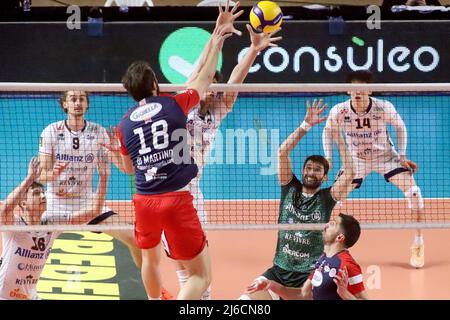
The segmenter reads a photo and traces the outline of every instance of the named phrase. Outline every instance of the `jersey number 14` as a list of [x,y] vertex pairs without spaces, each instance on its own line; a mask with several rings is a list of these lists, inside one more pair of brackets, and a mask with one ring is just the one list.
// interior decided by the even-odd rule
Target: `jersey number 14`
[[368,118],[364,118],[362,122],[362,126],[361,123],[361,119],[355,119],[355,120],[357,124],[356,130],[357,129],[363,129],[364,127],[371,128],[370,119]]

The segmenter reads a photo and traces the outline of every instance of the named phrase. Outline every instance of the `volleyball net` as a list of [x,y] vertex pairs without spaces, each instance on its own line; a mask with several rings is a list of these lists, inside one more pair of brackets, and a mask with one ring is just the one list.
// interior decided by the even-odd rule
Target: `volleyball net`
[[[348,91],[370,91],[375,98],[390,102],[404,121],[407,131],[407,158],[417,163],[419,168],[414,177],[424,199],[421,223],[415,221],[403,192],[374,170],[369,170],[360,187],[349,194],[348,199],[337,204],[332,216],[342,213],[354,215],[366,229],[427,228],[450,228],[450,84],[373,84],[367,85],[337,84],[270,84],[212,85],[210,90],[216,94],[206,99],[214,99],[233,109],[227,115],[211,111],[203,119],[200,143],[211,144],[200,181],[200,189],[203,195],[205,213],[204,226],[206,230],[251,229],[267,229],[322,230],[324,225],[315,220],[315,215],[296,221],[279,221],[281,187],[278,181],[278,149],[283,142],[304,120],[307,102],[321,99],[329,106],[323,113],[328,115],[332,107],[349,99]],[[26,177],[29,160],[34,156],[39,156],[40,140],[43,130],[52,123],[67,120],[67,115],[58,102],[63,93],[69,90],[89,91],[89,108],[84,119],[107,128],[118,125],[126,111],[136,104],[119,84],[62,84],[0,83],[0,149],[2,157],[0,164],[0,199],[4,199]],[[95,142],[98,131],[84,132],[83,139],[61,127],[54,138],[59,144],[66,142],[67,134],[71,140],[64,148],[53,150],[52,159],[68,163],[66,179],[60,180],[52,195],[47,191],[46,197],[65,197],[65,203],[75,202],[74,207],[83,207],[96,189],[98,178],[94,169],[92,190],[69,199],[71,190],[82,190],[91,166],[99,155],[97,148],[90,149],[79,144]],[[113,223],[98,225],[69,225],[58,222],[49,226],[28,226],[0,225],[0,230],[55,230],[100,231],[133,228],[134,214],[131,199],[135,191],[133,176],[125,174],[112,165],[105,205],[117,214]],[[323,155],[322,135],[325,125],[324,121],[310,130],[290,154],[294,174],[302,182],[303,161],[311,154]],[[332,186],[342,164],[335,144],[332,166],[322,187]],[[359,123],[361,135],[382,134],[369,129],[370,123],[375,123],[379,114],[373,110]],[[161,85],[161,92],[174,93],[185,88],[177,85]],[[389,136],[398,152],[397,133],[394,127],[388,126]],[[63,210],[47,201],[47,209],[57,216]],[[213,140],[209,128],[222,119]],[[240,92],[234,104],[229,101],[232,92]],[[351,118],[344,115],[344,121],[356,121]],[[370,161],[374,166],[383,160]],[[368,151],[375,146],[367,146]],[[22,209],[18,205],[17,214]]]

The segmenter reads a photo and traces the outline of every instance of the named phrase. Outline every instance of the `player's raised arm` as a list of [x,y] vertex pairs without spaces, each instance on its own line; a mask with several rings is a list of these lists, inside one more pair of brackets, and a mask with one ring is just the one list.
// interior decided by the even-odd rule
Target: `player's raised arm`
[[195,89],[198,93],[201,98],[211,83],[213,79],[216,68],[217,67],[218,57],[223,45],[224,40],[232,35],[231,33],[226,33],[226,27],[221,27],[215,30],[211,38],[211,47],[206,61],[204,65],[199,72],[198,76],[192,81],[187,83],[187,89]]
[[96,192],[93,197],[86,206],[81,211],[74,213],[70,222],[72,224],[83,224],[88,222],[97,217],[102,213],[102,209],[104,205],[107,192],[108,182],[110,174],[110,164],[109,159],[105,156],[101,156],[97,158],[96,166],[97,164],[97,171],[99,175],[98,183]]
[[56,180],[59,175],[65,170],[70,163],[69,162],[57,161],[54,163],[51,155],[39,153],[39,161],[41,162],[42,160],[42,172],[39,178],[39,182],[45,184],[52,181]]
[[281,145],[278,150],[278,176],[280,185],[285,185],[290,182],[293,176],[292,166],[290,158],[290,153],[295,147],[311,127],[324,121],[326,117],[321,117],[321,115],[327,106],[327,103],[322,106],[323,100],[321,99],[317,102],[315,98],[311,107],[309,100],[307,103],[307,112],[301,125],[293,132],[287,138]]
[[52,155],[49,154],[39,153],[39,160],[42,165],[42,169],[43,169],[39,178],[39,181],[44,184],[49,182],[53,180],[53,159]]
[[337,128],[333,128],[332,135],[337,145],[341,160],[343,173],[339,177],[333,185],[331,189],[331,193],[334,199],[337,201],[345,200],[353,188],[352,182],[355,177],[355,173],[353,160],[342,135],[342,132]]
[[107,140],[103,143],[99,144],[107,150],[108,150],[110,157],[110,159],[115,166],[122,172],[126,172],[124,163],[120,151],[120,145],[118,133],[118,129],[114,126],[110,126],[110,130],[105,129],[107,136]]
[[332,159],[333,145],[333,138],[332,134],[333,130],[337,129],[339,128],[339,124],[337,118],[337,108],[333,107],[331,110],[322,134],[322,141],[324,153],[325,157],[329,164],[330,171],[333,165]]
[[[229,0],[226,1],[225,11],[222,7],[219,2],[219,13],[218,17],[216,21],[215,30],[223,26],[226,26],[226,33],[231,32],[236,34],[240,36],[242,32],[234,28],[233,24],[236,19],[245,12],[242,10],[236,13],[236,12],[239,7],[239,2],[236,2],[234,6],[230,11]],[[191,82],[198,76],[199,72],[206,62],[209,53],[211,48],[212,40],[212,36],[211,36],[204,48],[201,55],[195,65],[195,68],[189,77],[187,83]]]
[[37,180],[41,173],[40,162],[33,156],[29,163],[28,168],[28,173],[26,178],[12,191],[1,205],[0,208],[0,224],[13,224],[14,220],[13,217],[13,213],[15,208],[19,203],[32,183]]
[[40,166],[42,169],[39,179],[39,182],[45,184],[52,181],[56,180],[58,176],[62,173],[69,164],[69,162],[55,161],[53,159],[53,145],[54,137],[51,130],[51,126],[47,126],[42,133],[40,138],[39,151],[39,158]]
[[[248,23],[246,26],[249,33],[250,34],[251,44],[247,52],[244,57],[235,67],[232,72],[228,81],[229,84],[238,84],[242,83],[246,77],[258,54],[258,53],[262,51],[268,47],[275,47],[278,45],[273,42],[280,41],[283,37],[272,37],[282,29],[280,28],[271,33],[256,33]],[[237,92],[227,92],[225,96],[225,102],[227,106],[228,111],[231,111],[237,97]]]

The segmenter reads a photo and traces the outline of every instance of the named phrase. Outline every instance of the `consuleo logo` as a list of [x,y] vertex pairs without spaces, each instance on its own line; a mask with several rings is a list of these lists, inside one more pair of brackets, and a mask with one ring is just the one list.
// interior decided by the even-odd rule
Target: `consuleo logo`
[[[185,27],[176,30],[167,37],[161,46],[159,53],[159,62],[162,73],[170,83],[180,84],[185,83],[188,78],[194,70],[199,62],[200,57],[204,47],[210,38],[211,34],[202,28],[194,27]],[[218,63],[217,69],[221,71],[222,63],[222,53],[220,53]]]
[[[384,38],[365,40],[358,36],[352,36],[351,40],[339,41],[332,43],[326,49],[311,45],[304,45],[292,48],[274,47],[264,51],[261,58],[250,67],[249,74],[261,71],[267,71],[275,74],[291,70],[296,73],[300,74],[305,71],[336,73],[344,69],[358,70],[365,69],[370,69],[381,73],[385,71],[399,73],[403,73],[408,71],[425,73],[431,72],[438,68],[441,58],[438,49],[430,45],[418,45],[412,41],[408,46],[402,43],[396,45],[385,43]],[[243,59],[249,48],[243,48],[238,54],[238,62]],[[316,39],[309,39],[316,42]]]

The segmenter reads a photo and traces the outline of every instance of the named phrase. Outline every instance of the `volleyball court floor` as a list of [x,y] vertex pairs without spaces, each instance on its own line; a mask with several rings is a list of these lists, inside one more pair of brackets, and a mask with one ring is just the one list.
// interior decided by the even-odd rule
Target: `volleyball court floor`
[[[350,251],[362,268],[366,287],[371,299],[450,299],[450,250],[448,246],[450,239],[450,230],[446,229],[424,230],[426,266],[422,269],[415,269],[409,266],[410,248],[415,230],[363,230],[359,241]],[[271,266],[276,246],[277,231],[209,231],[208,235],[211,256],[213,277],[213,299],[237,299],[253,280]],[[406,208],[405,200],[353,200],[335,208],[333,215],[340,213],[350,213],[364,222],[368,222],[367,212],[378,212],[379,217],[374,217],[375,221],[382,222],[384,214],[386,222],[405,219],[405,211],[398,208]],[[220,213],[217,207],[222,207],[222,212],[239,212],[241,216],[248,213],[248,217],[266,216],[270,214],[277,216],[279,203],[275,201],[257,205],[251,202],[223,201],[209,205],[209,212]],[[428,215],[427,221],[444,221],[447,213],[447,222],[450,214],[450,199],[435,199],[425,201],[425,214]],[[176,292],[177,284],[174,269],[170,262],[164,261],[164,276],[169,290]],[[237,219],[236,223],[244,222]],[[360,216],[363,211],[365,216]]]
[[[65,233],[57,239],[38,286],[39,295],[44,299],[146,299],[138,269],[133,264],[127,248],[106,234],[84,233]],[[426,264],[423,269],[415,269],[409,266],[410,246],[414,235],[414,230],[363,230],[360,240],[350,251],[362,268],[366,287],[371,299],[450,299],[450,230],[446,229],[424,230]],[[277,239],[277,231],[234,230],[232,231],[209,231],[208,236],[212,267],[212,299],[217,300],[228,299],[233,300],[238,298],[253,280],[271,266]],[[272,216],[275,220],[278,210],[277,201],[216,201],[207,203],[207,208],[210,213],[210,220],[219,223],[227,213],[227,222],[246,223],[258,217],[260,222],[262,216]],[[333,215],[343,212],[353,214],[365,223],[371,217],[361,216],[361,212],[375,212],[370,209],[378,210],[377,223],[384,214],[386,222],[390,222],[401,217],[405,220],[404,201],[398,200],[353,200],[335,208]],[[450,210],[450,199],[427,199],[425,203],[427,221],[448,221]],[[174,264],[163,254],[161,266],[164,286],[175,296],[178,288]],[[108,202],[109,207],[120,212],[131,210],[130,202]],[[229,215],[236,212],[236,218]]]

